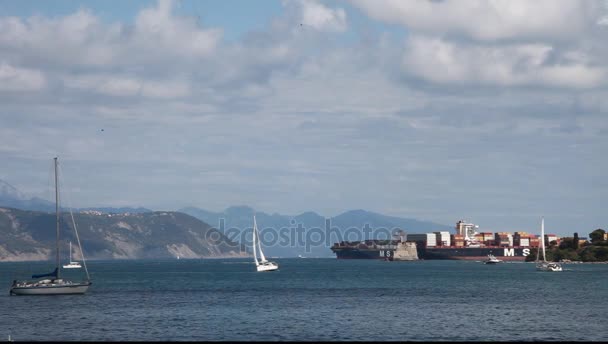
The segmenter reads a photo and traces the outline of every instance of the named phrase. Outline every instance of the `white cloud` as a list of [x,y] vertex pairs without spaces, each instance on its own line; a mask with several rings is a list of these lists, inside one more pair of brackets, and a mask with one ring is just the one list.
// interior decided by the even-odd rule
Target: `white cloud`
[[[608,25],[608,14],[603,15],[605,16],[600,16],[600,17],[597,22],[598,25]],[[603,1],[603,13],[607,13],[608,11],[608,1],[604,0]]]
[[301,24],[323,31],[331,31],[342,32],[346,30],[347,26],[346,12],[341,8],[331,9],[315,1],[309,0],[300,0],[298,3],[301,8]]
[[54,64],[85,65],[99,66],[114,61],[116,54],[113,50],[117,48],[114,44],[120,35],[120,26],[105,27],[96,17],[86,10],[79,10],[73,14],[60,18],[49,18],[36,16],[25,19],[10,17],[0,17],[0,51],[9,51],[25,63],[50,65]]
[[218,42],[221,37],[222,31],[218,29],[204,30],[199,29],[194,18],[180,18],[173,15],[172,12],[175,1],[169,0],[159,0],[157,7],[144,9],[138,15],[135,22],[135,38],[136,44],[147,51],[152,50],[165,50],[183,55],[187,55],[195,57],[203,57],[208,55],[214,51]]
[[189,82],[173,78],[172,79],[154,80],[134,77],[106,74],[87,74],[89,75],[67,76],[63,78],[64,85],[68,88],[110,96],[123,97],[129,97],[140,96],[147,97],[152,99],[157,98],[163,99],[182,98],[190,95],[191,93]]
[[12,66],[5,62],[1,62],[0,65],[0,91],[35,91],[43,89],[46,84],[46,80],[42,72],[38,70],[29,69]]
[[100,93],[108,95],[119,96],[130,96],[137,95],[142,86],[141,87],[141,83],[136,80],[128,78],[109,78],[96,85],[95,87]]
[[[512,18],[483,34],[456,15],[440,28],[426,27],[423,19],[408,28],[407,43],[388,32],[373,33],[385,27],[357,20],[375,28],[360,35],[348,25],[345,10],[315,1],[286,1],[283,13],[263,28],[253,29],[235,41],[222,41],[222,28],[203,28],[192,19],[172,13],[174,3],[162,1],[135,14],[133,24],[103,22],[94,12],[79,10],[66,17],[0,18],[0,80],[20,80],[11,84],[0,82],[0,177],[18,186],[45,183],[46,174],[32,167],[57,153],[81,168],[73,183],[83,190],[78,201],[84,206],[124,204],[176,208],[178,201],[216,209],[242,202],[285,213],[342,208],[399,209],[439,212],[450,222],[474,209],[481,213],[509,207],[509,214],[519,202],[498,200],[492,207],[484,204],[489,187],[496,194],[527,196],[520,189],[564,201],[561,209],[569,209],[564,198],[555,197],[553,185],[574,185],[581,195],[603,191],[584,177],[586,165],[603,172],[605,164],[592,155],[606,150],[606,125],[605,50],[598,48],[604,41],[577,31],[568,35],[581,39],[559,42],[544,23],[541,29],[517,28]],[[551,160],[537,173],[526,168],[545,156],[564,158],[561,164]],[[599,196],[576,204],[589,210],[601,203]],[[582,151],[569,150],[574,142]],[[318,194],[329,195],[328,200],[319,199]],[[430,200],[424,195],[443,195]],[[525,212],[532,204],[523,202]],[[5,87],[20,88],[14,93]],[[571,183],[567,178],[581,176]]]
[[168,99],[185,97],[190,95],[191,91],[189,85],[183,81],[173,80],[167,80],[165,81],[148,81],[143,85],[142,94],[147,97],[154,98]]
[[353,3],[373,18],[387,22],[406,26],[408,30],[430,34],[460,34],[479,40],[489,41],[504,39],[537,39],[541,38],[555,40],[576,39],[598,20],[603,13],[600,1],[562,0],[558,1],[550,0],[445,0],[441,1],[419,0],[354,0]]
[[133,77],[126,77],[106,75],[80,75],[78,76],[67,76],[63,78],[64,85],[69,88],[76,89],[83,91],[90,91],[101,94],[113,96],[125,97],[138,95],[142,87],[142,82]]
[[7,51],[24,63],[35,64],[66,68],[78,66],[84,66],[100,68],[122,66],[142,67],[141,64],[197,61],[214,53],[222,35],[222,29],[201,29],[193,18],[185,18],[172,15],[174,2],[161,0],[156,7],[146,8],[139,13],[135,20],[134,28],[120,23],[106,24],[88,10],[82,9],[68,16],[55,18],[35,17],[24,19],[13,17],[0,17],[0,52]]
[[583,52],[573,51],[566,51],[560,61],[551,63],[549,56],[556,53],[552,46],[541,44],[517,44],[495,45],[458,44],[437,38],[413,35],[408,39],[403,60],[403,65],[406,73],[434,83],[457,84],[484,84],[510,86],[541,85],[551,87],[555,86],[569,88],[592,88],[605,85],[607,73],[606,67],[589,65],[587,57]]

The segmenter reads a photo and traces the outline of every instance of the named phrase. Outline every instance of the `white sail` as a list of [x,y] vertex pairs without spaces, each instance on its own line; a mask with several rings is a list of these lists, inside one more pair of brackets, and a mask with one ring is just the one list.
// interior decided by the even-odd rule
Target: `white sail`
[[255,224],[255,228],[257,239],[260,256],[260,262],[262,263],[267,262],[267,260],[262,250],[260,237],[259,236],[259,232],[257,226],[257,224]]
[[545,244],[544,229],[544,217],[542,217],[541,222],[541,243],[543,259],[543,262],[546,262]]
[[252,233],[253,237],[253,248],[254,260],[257,267],[259,264],[258,260],[257,259],[257,252],[256,254],[257,248],[256,240],[257,232],[257,227],[255,215],[254,216],[254,225]]
[[544,231],[544,216],[541,220],[541,236],[540,241],[542,253],[542,261],[539,261],[538,252],[537,255],[537,262],[536,260],[537,269],[541,271],[563,271],[561,264],[553,262],[547,262],[546,257]]
[[[253,238],[253,242],[254,258],[256,265],[256,269],[258,272],[269,271],[276,271],[279,267],[277,263],[270,261],[266,260],[266,257],[265,257],[261,247],[261,242],[257,226],[257,221],[254,215]],[[257,251],[259,248],[260,260],[258,263],[257,255]]]

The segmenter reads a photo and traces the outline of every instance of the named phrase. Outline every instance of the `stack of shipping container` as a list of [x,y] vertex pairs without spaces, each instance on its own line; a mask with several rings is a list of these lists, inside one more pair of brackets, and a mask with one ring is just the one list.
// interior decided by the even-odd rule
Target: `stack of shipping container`
[[460,247],[464,247],[464,236],[460,234],[454,234],[456,235],[451,235],[451,240],[453,244],[453,246]]
[[441,231],[443,232],[432,232],[435,234],[436,240],[436,245],[439,246],[451,246],[451,242],[452,244],[450,233],[446,231]]

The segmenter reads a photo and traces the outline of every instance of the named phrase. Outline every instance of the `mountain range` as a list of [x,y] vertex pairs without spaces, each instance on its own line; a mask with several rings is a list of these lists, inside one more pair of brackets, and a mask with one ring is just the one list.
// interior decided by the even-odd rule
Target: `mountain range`
[[406,233],[424,233],[438,231],[454,231],[451,226],[444,225],[426,221],[388,216],[364,210],[352,210],[333,217],[327,218],[313,212],[305,212],[296,216],[258,212],[247,206],[232,206],[221,212],[214,212],[192,207],[182,208],[177,210],[197,218],[213,226],[228,236],[231,240],[235,240],[246,245],[251,245],[251,234],[254,213],[262,241],[264,252],[269,256],[288,257],[300,256],[309,257],[335,257],[330,248],[333,243],[341,241],[352,241],[368,239],[384,239],[391,238],[401,230]]
[[[74,222],[87,259],[135,259],[158,258],[198,258],[245,257],[249,255],[244,246],[230,240],[224,235],[207,224],[187,214],[176,212],[154,212],[134,214],[111,214],[95,212],[73,213],[74,221],[69,213],[61,213],[60,218],[60,251],[65,253],[59,255],[63,261],[68,259],[69,242],[74,243],[75,248],[78,241],[74,227]],[[49,260],[54,258],[56,243],[56,217],[54,213],[31,211],[0,207],[0,261]],[[73,249],[73,259],[82,260],[79,250]]]
[[[334,242],[390,238],[402,231],[406,233],[423,233],[437,231],[452,231],[454,227],[421,220],[388,216],[364,210],[353,210],[328,218],[311,211],[295,215],[270,214],[259,212],[248,206],[233,206],[219,212],[210,211],[194,207],[186,207],[173,212],[157,212],[141,207],[94,207],[71,209],[87,226],[92,243],[92,258],[142,258],[165,257],[179,255],[184,258],[247,255],[251,250],[253,218],[255,214],[265,255],[272,257],[335,257],[330,248]],[[5,219],[0,222],[0,235],[4,238],[11,237],[12,243],[8,246],[8,239],[0,243],[0,260],[9,256],[14,260],[18,256],[43,259],[48,253],[44,248],[50,249],[47,242],[29,242],[39,250],[26,250],[27,237],[35,238],[38,231],[46,230],[50,224],[39,219],[54,215],[55,209],[54,203],[38,198],[28,198],[8,183],[0,180],[0,206]],[[225,247],[213,251],[211,244],[205,241],[205,233],[210,230],[217,231],[216,235]],[[195,238],[186,235],[197,227]],[[167,234],[169,229],[175,232],[173,236]],[[158,217],[160,213],[169,215]],[[14,233],[15,226],[20,230]],[[20,249],[11,251],[15,246]],[[238,248],[231,251],[226,248]]]
[[[55,212],[55,203],[41,198],[35,197],[29,198],[23,193],[7,182],[0,179],[0,206],[26,210],[49,212]],[[87,208],[77,208],[72,210],[76,212],[90,210],[95,210],[108,213],[139,213],[152,212],[151,209],[140,207],[135,208],[131,207],[89,207]],[[61,207],[65,211],[69,210],[67,208]]]

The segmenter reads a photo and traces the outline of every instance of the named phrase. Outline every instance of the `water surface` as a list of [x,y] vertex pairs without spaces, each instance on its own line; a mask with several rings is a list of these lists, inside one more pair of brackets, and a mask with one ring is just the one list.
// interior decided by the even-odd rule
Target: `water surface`
[[[537,272],[531,263],[507,263],[487,266],[479,262],[451,261],[390,262],[366,260],[308,259],[275,259],[280,265],[280,271],[258,273],[249,259],[187,260],[88,261],[93,284],[86,295],[44,296],[8,296],[11,280],[52,269],[51,263],[37,262],[0,263],[0,284],[6,291],[0,295],[0,340],[10,335],[14,340],[99,341],[154,341],[255,340],[310,341],[321,340],[380,341],[385,340],[418,341],[600,341],[608,339],[604,314],[608,305],[608,264],[568,264],[562,273]],[[83,272],[69,271],[71,275]]]

